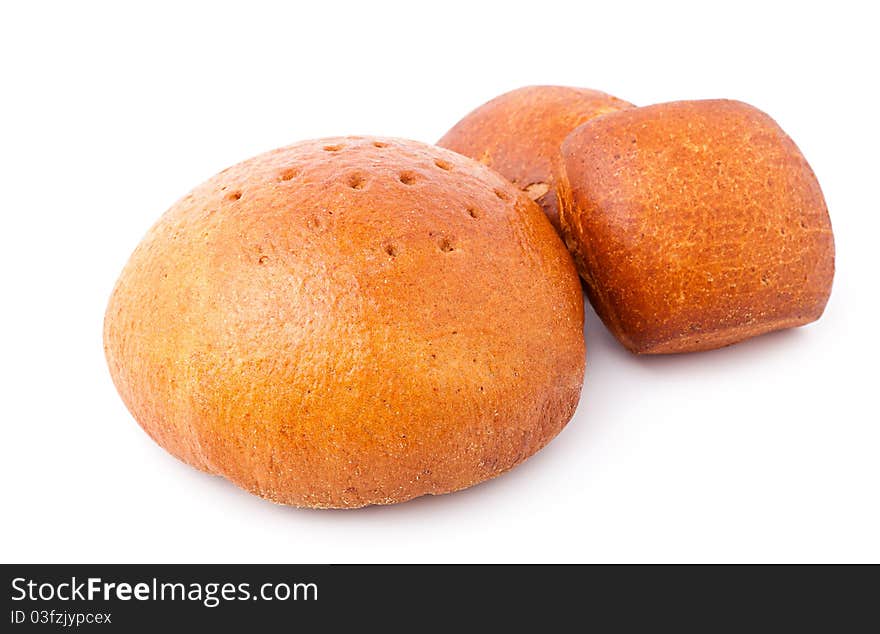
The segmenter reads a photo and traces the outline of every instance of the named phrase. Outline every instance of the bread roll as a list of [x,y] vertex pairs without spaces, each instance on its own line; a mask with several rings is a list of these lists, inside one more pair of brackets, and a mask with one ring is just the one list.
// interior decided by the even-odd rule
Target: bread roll
[[401,502],[420,495],[452,492],[501,474],[539,450],[561,430],[575,410],[584,373],[583,299],[572,259],[537,205],[491,170],[453,152],[401,139],[335,138],[300,143],[264,154],[223,171],[177,202],[153,227],[131,257],[112,294],[105,318],[104,345],[113,380],[131,413],[152,438],[179,459],[273,501],[297,506],[346,508]]
[[827,209],[817,180],[798,148],[770,117],[751,106],[736,101],[714,100],[669,103],[617,112],[588,122],[569,135],[562,146],[565,173],[561,183],[562,199],[570,202],[560,212],[565,235],[599,316],[624,346],[637,353],[675,353],[715,348],[775,330],[806,324],[819,318],[829,297],[834,270],[834,243]]
[[570,131],[593,117],[631,107],[629,103],[595,90],[560,86],[529,86],[506,93],[477,108],[458,123],[439,141],[439,145],[476,159],[498,171],[539,203],[555,227],[560,230],[556,195],[556,179],[561,167],[559,154],[561,143]]

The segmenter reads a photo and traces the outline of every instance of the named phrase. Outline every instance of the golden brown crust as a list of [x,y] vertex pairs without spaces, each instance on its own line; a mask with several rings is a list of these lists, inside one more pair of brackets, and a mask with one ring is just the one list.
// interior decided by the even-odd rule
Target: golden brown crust
[[559,151],[564,138],[579,125],[597,116],[631,107],[629,103],[604,93],[590,89],[559,86],[529,86],[512,91],[495,98],[473,111],[455,125],[437,144],[475,159],[495,169],[539,203],[555,227],[559,231],[558,208],[556,180],[562,168]]
[[588,294],[601,319],[624,345],[636,353],[688,352],[719,347],[774,330],[806,324],[819,318],[829,297],[834,270],[834,244],[828,212],[818,182],[798,148],[769,116],[749,105],[737,101],[711,100],[667,103],[619,112],[588,122],[569,135],[561,148],[566,171],[560,187],[567,191],[561,217],[567,243],[588,286]]
[[178,458],[276,502],[313,507],[352,507],[399,502],[419,495],[452,492],[502,473],[543,447],[570,419],[578,399],[584,371],[583,308],[578,278],[569,254],[536,204],[491,170],[450,151],[397,139],[335,138],[301,143],[256,157],[220,173],[174,205],[151,230],[133,254],[112,295],[105,320],[105,350],[115,384],[134,417],[155,440]]

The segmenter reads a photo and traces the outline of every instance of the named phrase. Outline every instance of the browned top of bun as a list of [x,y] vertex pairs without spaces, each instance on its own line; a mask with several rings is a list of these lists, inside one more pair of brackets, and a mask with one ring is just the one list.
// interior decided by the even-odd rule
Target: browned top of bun
[[712,100],[674,102],[623,111],[587,122],[567,137],[562,149],[573,205],[561,211],[567,241],[589,286],[592,301],[603,320],[625,345],[636,352],[680,352],[721,346],[768,331],[804,324],[820,317],[829,296],[834,269],[834,245],[828,213],[819,184],[799,149],[770,117],[751,106],[737,101]]
[[499,474],[537,451],[565,425],[576,406],[584,368],[582,297],[573,262],[536,204],[495,173],[453,152],[405,140],[348,137],[310,141],[272,151],[225,170],[176,203],[149,232],[128,263],[112,295],[105,323],[105,347],[116,386],[137,420],[165,448],[188,463],[225,476],[246,489],[279,502],[316,507],[349,507],[402,501],[418,495],[453,491]]
[[582,88],[559,86],[530,86],[511,91],[495,98],[468,114],[440,139],[439,145],[473,158],[497,170],[540,204],[555,227],[559,230],[558,207],[555,192],[556,176],[561,169],[559,154],[560,147],[566,135],[579,125],[597,116],[631,107],[629,103],[599,91]]

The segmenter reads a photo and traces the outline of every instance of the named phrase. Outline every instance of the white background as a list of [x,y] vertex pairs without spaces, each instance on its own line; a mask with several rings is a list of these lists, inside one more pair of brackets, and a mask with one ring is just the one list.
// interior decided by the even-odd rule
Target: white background
[[[0,168],[3,361],[0,554],[2,561],[137,562],[770,561],[880,561],[880,431],[877,401],[878,233],[878,60],[875,21],[854,3],[836,2],[820,13],[805,3],[559,3],[544,1],[527,3],[332,3],[148,4],[137,10],[120,3],[5,3],[0,11]],[[120,268],[149,226],[175,199],[212,174],[251,155],[304,138],[351,134],[395,135],[433,142],[469,110],[503,91],[536,82],[596,87],[641,105],[679,99],[723,97],[742,99],[770,113],[800,145],[824,187],[837,240],[837,273],[828,309],[819,323],[712,352],[661,358],[635,358],[615,342],[591,312],[587,319],[588,367],[582,402],[574,420],[550,446],[516,470],[494,481],[454,495],[356,511],[314,511],[274,506],[174,460],[143,434],[116,395],[103,359],[101,332],[104,307]]]

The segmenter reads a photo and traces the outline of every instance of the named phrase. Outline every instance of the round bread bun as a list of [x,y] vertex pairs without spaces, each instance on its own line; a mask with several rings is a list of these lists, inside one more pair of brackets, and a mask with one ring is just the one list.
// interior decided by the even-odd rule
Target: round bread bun
[[556,229],[560,232],[559,213],[556,186],[558,174],[561,170],[560,147],[565,137],[575,128],[594,117],[632,107],[630,103],[596,90],[562,86],[530,86],[517,89],[497,97],[468,114],[440,139],[439,145],[475,159],[495,169],[525,192],[542,207]]
[[585,364],[582,292],[571,256],[537,205],[492,170],[450,151],[400,139],[349,137],[304,142],[263,154],[221,172],[176,203],[154,226],[134,252],[116,284],[105,316],[105,352],[115,385],[134,417],[154,440],[179,459],[277,503],[320,508],[348,508],[401,502],[421,495],[453,492],[501,474],[538,451],[565,426],[578,402]]
[[798,147],[768,115],[747,104],[728,100],[674,102],[626,110],[589,121],[570,134],[563,144],[565,201],[561,216],[566,239],[586,283],[591,302],[606,325],[625,346],[636,353],[675,353],[717,348],[768,332],[805,324],[820,318],[829,297],[834,273],[834,242],[827,208],[817,179]]

